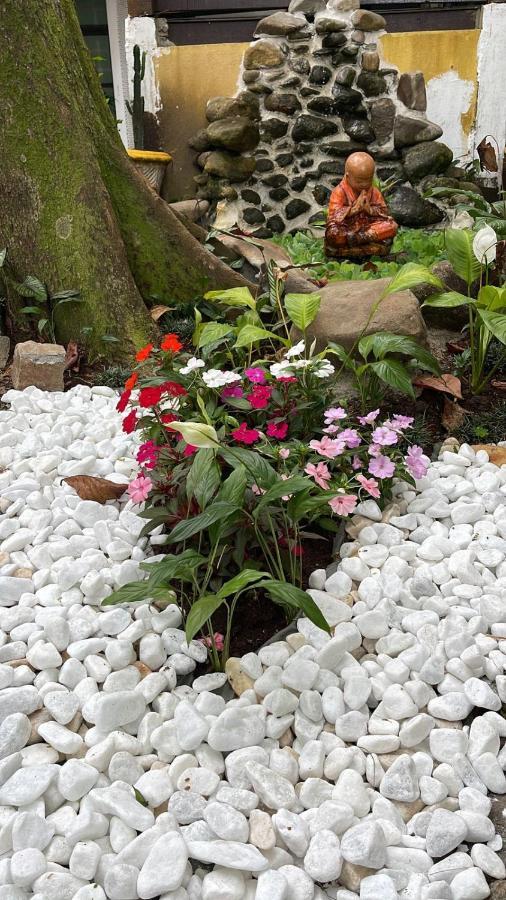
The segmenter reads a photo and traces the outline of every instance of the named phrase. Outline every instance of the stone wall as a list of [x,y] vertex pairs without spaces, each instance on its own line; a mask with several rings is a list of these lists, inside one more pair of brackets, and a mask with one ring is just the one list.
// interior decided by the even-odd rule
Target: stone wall
[[208,102],[206,113],[208,125],[191,140],[201,172],[196,178],[197,196],[217,203],[229,223],[235,220],[239,226],[261,237],[306,227],[327,203],[331,190],[343,175],[346,156],[354,150],[367,150],[375,156],[380,181],[397,180],[389,201],[393,213],[402,225],[430,225],[444,218],[440,208],[422,198],[418,188],[426,177],[445,173],[452,161],[452,151],[438,140],[443,130],[426,119],[425,83],[421,72],[400,75],[397,69],[382,65],[376,41],[384,31],[385,20],[376,13],[359,8],[358,0],[292,0],[287,12],[278,12],[259,22],[254,41],[245,52],[237,95],[232,98],[216,98]]

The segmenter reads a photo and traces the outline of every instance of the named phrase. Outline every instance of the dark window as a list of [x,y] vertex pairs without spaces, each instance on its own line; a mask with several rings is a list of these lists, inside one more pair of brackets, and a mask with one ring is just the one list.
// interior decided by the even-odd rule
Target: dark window
[[75,3],[82,32],[100,78],[102,87],[107,98],[113,115],[115,114],[114,101],[114,89],[107,17],[106,0],[75,0]]

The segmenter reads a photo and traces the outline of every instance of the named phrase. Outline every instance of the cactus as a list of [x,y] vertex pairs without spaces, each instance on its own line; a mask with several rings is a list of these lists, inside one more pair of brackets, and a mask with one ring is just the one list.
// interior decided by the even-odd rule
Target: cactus
[[134,86],[132,102],[127,102],[127,107],[132,119],[134,138],[134,145],[135,149],[144,149],[144,99],[142,95],[141,87],[145,72],[145,65],[146,51],[141,52],[139,45],[136,44],[133,49],[134,69],[133,86]]

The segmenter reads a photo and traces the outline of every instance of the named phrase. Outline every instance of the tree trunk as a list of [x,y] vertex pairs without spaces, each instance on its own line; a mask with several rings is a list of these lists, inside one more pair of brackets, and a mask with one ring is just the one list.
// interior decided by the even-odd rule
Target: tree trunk
[[82,340],[81,328],[93,328],[88,340],[96,353],[104,333],[119,337],[119,344],[108,344],[108,354],[125,355],[155,334],[147,306],[152,303],[189,302],[208,289],[246,284],[243,278],[202,247],[132,165],[122,144],[79,27],[73,0],[22,0],[0,0],[0,45],[2,49],[0,84],[2,123],[0,134],[0,247],[7,247],[8,259],[19,280],[31,273],[46,283],[51,293],[77,287],[85,303],[63,305],[57,312],[57,334],[61,341]]

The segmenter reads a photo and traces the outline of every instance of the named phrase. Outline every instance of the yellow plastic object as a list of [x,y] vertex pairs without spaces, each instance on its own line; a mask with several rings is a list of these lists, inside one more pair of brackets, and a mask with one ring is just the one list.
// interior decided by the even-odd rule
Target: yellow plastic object
[[134,149],[128,149],[127,152],[130,158],[135,161],[144,162],[148,164],[160,162],[168,164],[172,159],[171,155],[165,152],[150,151]]
[[159,193],[160,191],[166,167],[172,158],[168,153],[133,149],[128,149],[128,153],[129,157],[146,179],[153,189]]

